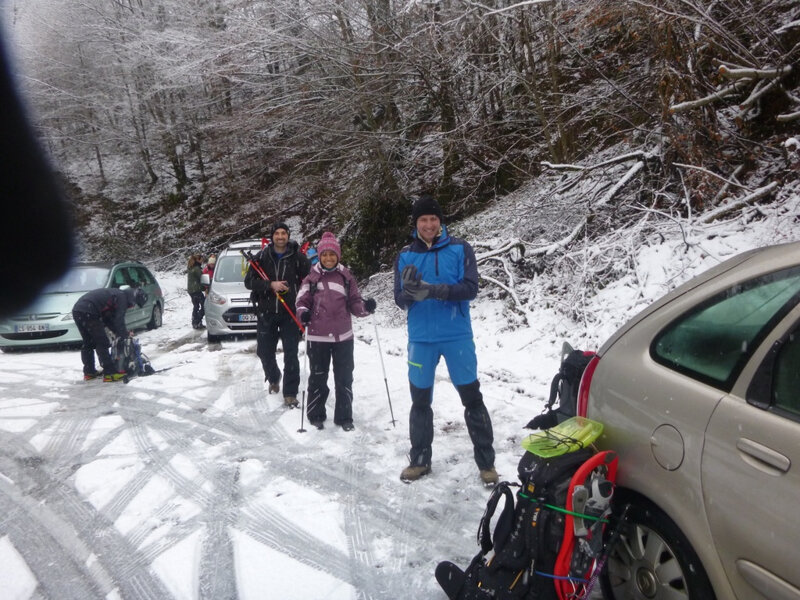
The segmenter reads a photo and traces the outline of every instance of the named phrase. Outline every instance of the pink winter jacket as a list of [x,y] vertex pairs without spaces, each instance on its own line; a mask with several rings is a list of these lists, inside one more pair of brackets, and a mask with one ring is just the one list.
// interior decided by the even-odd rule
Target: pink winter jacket
[[305,311],[311,311],[311,319],[307,326],[307,341],[335,343],[353,338],[351,314],[361,318],[370,315],[366,309],[355,279],[347,268],[339,263],[333,271],[325,271],[318,262],[303,281],[297,297],[296,306],[298,320]]

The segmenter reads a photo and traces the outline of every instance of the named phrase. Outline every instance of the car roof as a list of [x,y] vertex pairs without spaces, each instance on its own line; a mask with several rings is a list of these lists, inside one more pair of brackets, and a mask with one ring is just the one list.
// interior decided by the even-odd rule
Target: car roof
[[139,261],[133,260],[113,260],[111,261],[82,261],[76,262],[73,266],[73,268],[86,267],[107,268],[111,268],[117,265],[124,264],[130,264],[144,267],[145,265]]
[[262,239],[250,239],[248,240],[242,240],[233,242],[229,244],[223,252],[237,252],[241,249],[255,249],[260,250],[262,247]]
[[800,264],[800,242],[792,242],[753,249],[739,254],[690,279],[653,303],[636,315],[621,327],[603,344],[598,353],[601,356],[628,331],[652,314],[675,300],[693,292],[704,284],[712,282],[703,293],[710,295],[731,287],[737,283],[746,281],[763,274],[795,266]]

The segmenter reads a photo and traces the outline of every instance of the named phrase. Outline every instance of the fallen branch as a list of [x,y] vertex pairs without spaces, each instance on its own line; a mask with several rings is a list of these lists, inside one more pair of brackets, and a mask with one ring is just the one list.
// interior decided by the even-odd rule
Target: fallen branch
[[[725,178],[720,175],[706,169],[698,166],[680,163],[673,163],[674,166],[683,168],[687,168],[697,170],[705,173],[719,179],[724,182],[728,185],[733,185],[750,191],[750,189],[743,185],[735,181],[731,180]],[[740,165],[734,173],[734,177],[742,167]]]
[[739,91],[743,87],[743,83],[751,81],[746,79],[740,79],[730,86],[703,98],[698,99],[681,103],[671,106],[669,110],[671,114],[681,113],[696,108],[713,103],[714,101],[723,99]]
[[593,165],[587,166],[568,164],[562,164],[550,163],[546,161],[539,163],[545,167],[551,168],[555,170],[565,170],[586,171],[601,168],[610,165],[635,159],[640,160],[647,158],[649,155],[641,151],[636,151],[609,159]]
[[767,185],[757,189],[750,194],[746,196],[719,207],[711,211],[706,212],[698,221],[699,223],[708,224],[752,202],[768,195],[778,187],[778,182],[773,181]]
[[741,79],[745,78],[752,79],[772,79],[781,77],[789,74],[793,71],[791,66],[787,66],[780,68],[765,69],[743,68],[731,68],[723,65],[717,70],[720,74],[730,79]]
[[800,111],[796,111],[798,112],[780,114],[776,116],[776,121],[784,123],[794,121],[800,119]]
[[631,167],[628,171],[595,205],[597,207],[605,205],[615,196],[617,192],[625,186],[633,177],[637,173],[644,167],[644,162],[640,161]]

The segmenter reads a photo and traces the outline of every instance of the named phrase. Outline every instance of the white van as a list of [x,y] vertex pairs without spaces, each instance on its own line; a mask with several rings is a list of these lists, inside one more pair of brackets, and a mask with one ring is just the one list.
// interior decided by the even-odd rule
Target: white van
[[240,250],[250,251],[254,255],[262,249],[262,242],[259,238],[234,242],[218,255],[212,281],[206,273],[202,277],[203,286],[209,286],[204,306],[207,337],[209,343],[217,342],[224,336],[256,334],[256,316],[254,307],[250,297],[250,291],[244,287],[244,278],[249,265]]

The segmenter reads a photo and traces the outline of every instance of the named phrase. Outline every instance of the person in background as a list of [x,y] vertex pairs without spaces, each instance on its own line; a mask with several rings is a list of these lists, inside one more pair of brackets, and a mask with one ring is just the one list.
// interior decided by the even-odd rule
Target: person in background
[[464,408],[464,414],[481,480],[488,485],[499,481],[494,465],[493,432],[490,416],[483,400],[477,375],[477,360],[471,325],[469,303],[476,297],[478,290],[478,271],[473,249],[466,241],[450,236],[442,222],[442,211],[436,200],[429,195],[423,195],[413,204],[412,217],[415,229],[412,242],[400,251],[394,265],[394,295],[396,304],[407,311],[408,347],[408,372],[412,405],[410,410],[409,429],[411,446],[410,463],[401,473],[401,480],[412,481],[430,473],[434,432],[432,403],[435,372],[440,358],[444,357],[451,380],[457,390]]
[[216,254],[211,254],[208,259],[206,264],[202,270],[202,275],[208,275],[209,285],[202,284],[202,291],[207,294],[210,284],[213,280],[216,261]]
[[351,316],[365,317],[374,312],[377,302],[373,299],[362,300],[355,278],[341,262],[341,251],[339,243],[332,233],[325,231],[317,247],[319,261],[303,281],[297,299],[297,315],[307,328],[306,337],[310,371],[308,383],[308,421],[319,429],[323,429],[327,415],[325,406],[329,391],[327,383],[330,365],[333,361],[335,393],[334,424],[341,426],[344,431],[354,430],[352,404],[353,397],[354,341]]
[[[103,375],[103,382],[111,382],[121,380],[126,373],[117,371],[109,350],[110,343],[105,331],[106,327],[120,339],[133,334],[128,332],[125,322],[125,312],[135,305],[143,307],[147,300],[147,294],[140,288],[128,288],[124,290],[113,288],[100,288],[88,292],[79,298],[72,310],[73,318],[83,341],[81,351],[81,357],[83,365],[84,380],[91,380]],[[97,371],[95,365],[95,351],[102,367],[102,373]]]
[[201,273],[209,275],[209,280],[213,280],[214,271],[216,262],[216,254],[211,254],[208,259],[206,264]]
[[[296,407],[300,376],[298,349],[301,331],[295,320],[295,300],[302,281],[309,274],[310,264],[306,256],[301,252],[297,243],[291,240],[288,226],[283,221],[272,226],[270,243],[253,258],[269,279],[263,280],[252,265],[248,268],[244,282],[246,288],[252,290],[257,316],[257,353],[262,363],[269,394],[278,394],[281,390],[280,380],[283,375],[283,388],[284,404],[289,407]],[[280,339],[282,345],[284,360],[283,374],[277,364],[276,355],[277,344]]]
[[187,265],[187,290],[192,302],[192,312],[191,321],[193,329],[203,329],[202,320],[204,316],[204,296],[201,283],[202,269],[202,254],[195,254],[189,257]]

